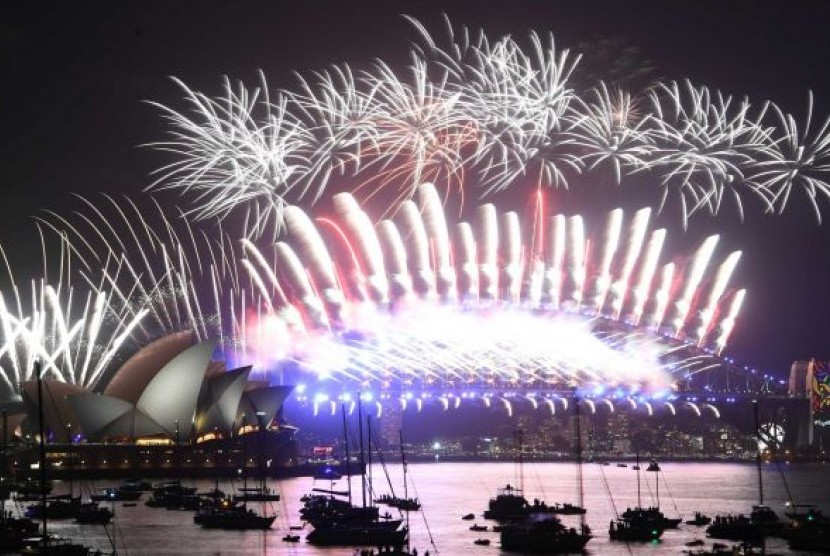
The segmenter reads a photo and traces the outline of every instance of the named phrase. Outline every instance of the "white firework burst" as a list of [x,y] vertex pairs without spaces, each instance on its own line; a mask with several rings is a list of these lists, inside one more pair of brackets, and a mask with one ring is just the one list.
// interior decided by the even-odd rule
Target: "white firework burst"
[[509,36],[491,40],[484,32],[454,31],[448,21],[448,42],[442,47],[421,24],[409,17],[419,34],[408,72],[399,72],[381,60],[356,76],[347,65],[301,77],[298,91],[279,91],[271,103],[265,83],[251,90],[225,82],[224,96],[215,99],[184,87],[188,109],[183,112],[157,103],[170,127],[170,139],[152,145],[173,154],[174,160],[160,169],[152,188],[170,188],[190,196],[190,213],[202,218],[223,217],[237,210],[244,212],[246,234],[255,237],[280,226],[286,203],[319,199],[336,177],[355,178],[362,199],[390,189],[400,197],[412,196],[420,182],[430,180],[463,197],[472,186],[479,196],[526,184],[567,187],[572,177],[609,165],[619,183],[627,173],[652,174],[661,187],[660,207],[677,195],[684,224],[699,209],[718,212],[727,196],[743,215],[743,196],[755,196],[766,210],[784,210],[793,189],[803,189],[819,215],[819,199],[830,196],[827,179],[828,122],[811,135],[812,100],[803,134],[790,116],[768,102],[755,111],[748,99],[737,100],[703,86],[675,82],[659,83],[646,92],[613,90],[600,81],[579,94],[571,83],[579,71],[579,56],[557,48],[553,37],[531,33],[526,45]]

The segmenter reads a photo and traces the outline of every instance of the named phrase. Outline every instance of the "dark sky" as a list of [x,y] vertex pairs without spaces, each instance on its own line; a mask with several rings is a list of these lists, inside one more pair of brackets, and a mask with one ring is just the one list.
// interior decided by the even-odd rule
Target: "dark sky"
[[[311,70],[342,62],[364,67],[376,56],[402,68],[415,32],[399,14],[412,14],[440,37],[443,11],[457,24],[485,28],[491,36],[507,33],[524,38],[530,29],[553,31],[560,46],[610,39],[623,41],[656,67],[655,77],[683,78],[759,102],[768,99],[797,114],[803,114],[809,88],[816,92],[818,116],[830,114],[830,3],[801,1],[771,2],[727,0],[675,2],[657,1],[562,2],[550,0],[468,1],[456,2],[275,0],[266,2],[4,2],[0,8],[0,124],[0,178],[5,196],[0,223],[0,241],[11,250],[29,250],[36,237],[28,217],[43,208],[70,210],[73,192],[89,195],[99,191],[138,194],[162,159],[138,145],[162,138],[163,127],[156,112],[141,101],[150,99],[175,104],[180,94],[167,77],[175,74],[196,89],[219,93],[223,74],[253,83],[260,68],[274,87],[291,88],[295,82],[291,72]],[[721,255],[738,248],[745,252],[733,283],[748,287],[748,297],[728,353],[766,371],[786,372],[792,359],[830,356],[830,233],[818,224],[805,203],[797,201],[783,216],[766,216],[751,202],[743,223],[729,205],[719,218],[697,217],[684,232],[675,213],[667,212],[656,223],[669,227],[675,248],[692,249],[708,233],[722,233]],[[590,202],[605,211],[619,204],[639,208],[643,195],[609,187],[576,194],[556,191],[554,199],[562,205]],[[830,205],[824,203],[829,221]]]

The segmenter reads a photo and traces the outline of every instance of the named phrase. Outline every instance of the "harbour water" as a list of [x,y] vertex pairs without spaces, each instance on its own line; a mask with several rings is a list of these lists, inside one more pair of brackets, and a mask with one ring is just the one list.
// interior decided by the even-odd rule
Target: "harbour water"
[[[576,468],[573,463],[526,463],[521,474],[514,463],[456,463],[443,462],[409,464],[410,497],[419,497],[424,511],[409,513],[412,544],[420,554],[468,555],[500,555],[498,533],[469,531],[473,523],[492,525],[481,516],[496,489],[505,485],[522,486],[528,499],[538,498],[547,502],[576,502],[577,491]],[[304,543],[305,530],[300,531],[301,541],[293,545],[282,540],[292,526],[299,526],[300,498],[314,487],[329,486],[311,478],[294,478],[274,484],[282,493],[281,501],[263,506],[267,512],[276,511],[278,518],[269,532],[247,532],[204,530],[193,523],[192,512],[147,508],[141,500],[134,508],[115,503],[116,520],[105,533],[101,526],[82,526],[66,522],[50,522],[50,530],[111,551],[110,535],[121,555],[241,555],[274,554],[319,556],[354,555],[354,548],[317,548]],[[696,510],[710,515],[746,512],[758,501],[758,482],[755,464],[721,463],[661,463],[660,505],[666,516],[690,519]],[[588,511],[586,519],[596,535],[588,544],[587,553],[596,555],[617,554],[682,554],[688,541],[705,537],[704,528],[683,525],[677,530],[667,530],[659,544],[630,544],[609,542],[607,529],[615,510],[621,512],[637,503],[637,475],[630,461],[626,466],[590,464],[583,465],[584,504]],[[784,505],[789,499],[784,480],[796,504],[815,504],[830,512],[830,467],[821,464],[763,465],[765,501],[783,518]],[[644,506],[656,504],[655,473],[641,472],[641,498]],[[373,466],[372,478],[376,493],[390,492],[387,478],[380,466]],[[402,496],[402,477],[400,465],[388,465],[389,476],[398,496]],[[788,550],[784,541],[772,539],[766,544],[770,554],[799,554]],[[360,477],[352,477],[355,500],[360,503]],[[194,484],[205,491],[214,485],[209,481],[200,481]],[[477,538],[490,538],[490,546],[474,545]],[[473,512],[476,521],[462,521],[461,516]],[[577,516],[564,516],[564,522],[578,523]],[[67,490],[67,484],[56,484],[55,493]],[[335,487],[345,489],[345,479],[339,480]],[[219,484],[228,493],[235,485]],[[94,487],[110,486],[102,482]]]

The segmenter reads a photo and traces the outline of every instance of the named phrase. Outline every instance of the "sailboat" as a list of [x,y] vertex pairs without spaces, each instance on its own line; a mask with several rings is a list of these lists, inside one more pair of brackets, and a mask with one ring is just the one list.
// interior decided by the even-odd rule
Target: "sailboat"
[[737,515],[716,516],[713,522],[706,530],[707,535],[714,538],[742,541],[756,541],[783,531],[784,524],[770,507],[764,504],[764,496],[761,461],[762,457],[760,443],[761,437],[758,410],[758,401],[753,401],[754,422],[756,437],[760,441],[756,458],[759,501],[758,505],[753,505],[749,516],[741,514]]
[[531,504],[524,495],[523,484],[523,432],[520,428],[516,431],[518,472],[518,488],[508,483],[505,487],[498,489],[495,497],[490,499],[488,503],[488,509],[484,511],[484,518],[502,522],[514,522],[523,520],[534,514],[553,514],[557,513],[568,514],[574,514],[585,513],[583,508],[569,504],[561,504],[549,505],[535,498]]
[[[361,506],[352,505],[351,480],[346,493],[332,491],[322,496],[318,495],[310,497],[301,513],[303,519],[309,522],[314,528],[305,538],[309,543],[319,546],[366,546],[389,547],[398,552],[402,551],[408,540],[408,531],[401,519],[381,518],[377,507],[367,503],[367,490],[365,456],[361,405],[358,401],[359,442],[360,446]],[[345,407],[341,407],[343,419],[347,466],[349,459]],[[348,501],[335,498],[336,495],[348,495]]]
[[[88,556],[93,553],[88,547],[49,535],[47,526],[48,520],[47,512],[43,511],[41,516],[43,532],[41,536],[29,540],[21,550],[21,554],[37,555]],[[34,373],[37,379],[38,417],[39,437],[38,441],[39,451],[39,468],[40,482],[42,486],[41,493],[41,508],[47,508],[46,479],[46,460],[45,437],[41,366],[37,359],[34,363]],[[100,554],[100,550],[95,553]]]
[[[233,503],[221,503],[212,505],[199,512],[194,520],[203,527],[209,529],[242,530],[263,530],[270,529],[277,515],[260,515],[253,510],[248,508],[245,501],[240,505]],[[242,458],[243,470],[245,466],[245,442],[242,438]],[[243,472],[243,478],[244,484],[242,492],[247,492],[247,472]],[[259,424],[262,425],[262,419]]]
[[[378,504],[384,504],[398,509],[402,511],[417,511],[421,509],[421,502],[416,498],[409,498],[408,493],[407,468],[407,463],[404,445],[403,441],[402,430],[399,430],[400,452],[403,471],[404,493],[403,498],[396,495],[388,473],[385,474],[390,488],[391,494],[384,494],[375,498],[374,501]],[[379,451],[380,460],[384,470],[386,473],[386,465],[381,453]]]
[[644,521],[652,525],[656,525],[663,529],[677,529],[683,518],[667,518],[660,509],[659,486],[659,474],[661,469],[658,463],[653,459],[645,471],[650,472],[656,473],[656,506],[652,506],[645,508],[641,505],[640,489],[639,462],[639,454],[637,454],[637,477],[638,493],[637,506],[634,508],[629,508],[621,515],[624,519]]
[[609,536],[611,540],[627,542],[650,542],[659,540],[665,529],[665,516],[655,508],[642,509],[641,500],[641,487],[639,457],[638,453],[635,467],[637,475],[637,505],[634,509],[628,508],[616,519],[611,521],[609,525]]
[[[312,489],[313,494],[303,497],[304,506],[300,510],[300,517],[313,526],[324,525],[331,521],[352,521],[377,519],[379,515],[377,506],[353,505],[351,482],[351,457],[349,447],[349,438],[346,420],[345,407],[341,405],[341,411],[344,436],[344,451],[346,475],[348,479],[346,490],[335,490],[334,485],[335,479],[330,479],[330,484],[328,489],[316,487]],[[361,473],[365,472],[361,468]]]
[[[580,529],[566,527],[559,518],[547,512],[532,512],[522,521],[502,525],[500,536],[502,550],[521,552],[527,554],[553,554],[575,552],[581,552],[592,537],[591,532],[585,521],[584,512],[580,514]],[[577,467],[578,501],[577,507],[582,507],[582,458],[579,401],[575,398],[575,440]]]
[[265,413],[257,413],[258,428],[257,435],[259,436],[261,447],[261,454],[258,461],[259,475],[259,485],[252,487],[248,487],[247,484],[238,490],[238,494],[233,495],[234,502],[259,502],[280,501],[280,493],[267,487],[267,481],[265,472],[263,468],[262,459],[265,449],[265,444],[266,424],[264,420]]

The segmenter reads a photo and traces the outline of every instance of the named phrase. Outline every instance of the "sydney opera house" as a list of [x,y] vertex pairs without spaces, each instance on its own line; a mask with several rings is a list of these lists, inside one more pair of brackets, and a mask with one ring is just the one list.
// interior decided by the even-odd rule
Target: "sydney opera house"
[[[161,338],[140,349],[119,368],[101,392],[93,392],[69,383],[53,380],[42,380],[43,420],[49,471],[54,476],[82,473],[103,476],[217,476],[238,474],[242,468],[270,475],[286,472],[296,465],[296,451],[293,439],[295,430],[282,421],[282,404],[291,391],[291,386],[273,386],[250,378],[251,366],[228,370],[223,362],[213,360],[214,342],[197,342],[192,332],[179,332]],[[17,438],[20,442],[11,445],[7,464],[21,477],[36,467],[38,426],[38,381],[28,381],[22,385],[22,406],[18,411],[4,412],[4,439]]]

